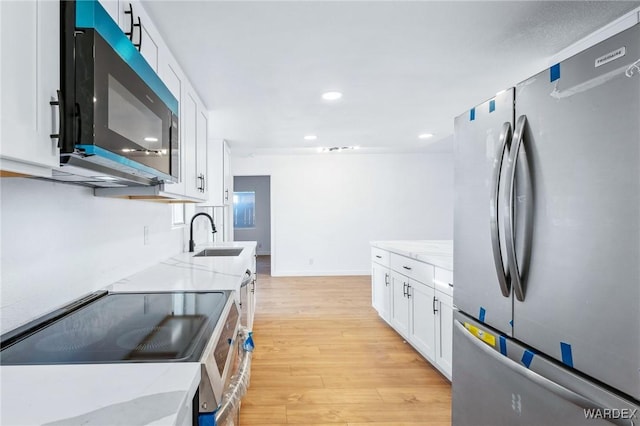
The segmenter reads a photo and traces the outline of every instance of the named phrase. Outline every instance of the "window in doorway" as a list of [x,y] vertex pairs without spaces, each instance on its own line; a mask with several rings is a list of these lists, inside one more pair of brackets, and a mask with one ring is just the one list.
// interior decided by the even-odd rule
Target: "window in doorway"
[[245,192],[234,192],[233,200],[234,222],[234,227],[240,229],[246,229],[255,228],[255,191],[247,191]]

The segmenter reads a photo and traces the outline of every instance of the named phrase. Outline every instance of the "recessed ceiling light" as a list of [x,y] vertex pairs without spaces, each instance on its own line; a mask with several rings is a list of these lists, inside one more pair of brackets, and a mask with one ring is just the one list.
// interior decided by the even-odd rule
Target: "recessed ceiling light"
[[307,140],[316,140],[317,138],[317,136],[315,135],[308,135],[304,136],[304,139]]
[[144,141],[151,142],[158,142],[158,138],[154,137],[146,137],[145,136]]
[[343,93],[335,91],[330,91],[332,92],[326,92],[322,94],[322,98],[326,100],[336,100],[341,98]]
[[419,137],[419,139],[428,139],[434,136],[432,135],[434,134],[428,133],[423,133],[425,134],[421,134],[417,137]]

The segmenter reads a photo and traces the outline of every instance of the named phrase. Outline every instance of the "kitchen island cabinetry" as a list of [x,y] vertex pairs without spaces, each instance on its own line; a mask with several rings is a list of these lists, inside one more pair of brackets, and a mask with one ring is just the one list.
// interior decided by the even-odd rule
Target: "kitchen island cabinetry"
[[409,332],[410,311],[409,306],[409,299],[407,296],[407,290],[409,286],[409,281],[407,278],[395,271],[391,271],[391,310],[390,321],[387,319],[395,330],[406,338],[408,338]]
[[376,248],[372,248],[372,304],[382,318],[389,322],[390,305],[392,288],[391,284],[391,276],[388,261],[389,253],[385,251]]
[[437,364],[449,378],[452,372],[452,349],[453,327],[453,300],[451,295],[440,291],[436,289],[433,303],[435,311],[435,335],[434,358]]
[[0,156],[0,176],[10,176],[29,175],[50,177],[52,169],[59,168],[59,156],[58,139],[50,136],[59,132],[59,106],[50,104],[58,100],[57,92],[60,88],[60,39],[59,35],[60,21],[60,7],[58,2],[48,1],[1,1],[0,6],[0,28],[1,58],[0,85],[1,89]]
[[[401,335],[444,375],[451,381],[453,317],[452,291],[453,287],[452,258],[452,246],[450,242],[409,241],[405,242],[386,242],[372,243],[372,304],[382,318]],[[390,277],[389,286],[385,284],[385,277]]]

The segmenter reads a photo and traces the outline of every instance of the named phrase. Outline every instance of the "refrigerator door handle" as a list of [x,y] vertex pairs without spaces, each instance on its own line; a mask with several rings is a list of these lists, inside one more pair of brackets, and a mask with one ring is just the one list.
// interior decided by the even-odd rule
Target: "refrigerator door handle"
[[523,302],[525,298],[523,285],[517,260],[515,244],[514,209],[515,182],[516,166],[519,152],[523,142],[523,138],[527,120],[526,115],[521,115],[517,120],[511,145],[509,156],[506,167],[507,183],[507,191],[506,196],[507,202],[506,209],[507,219],[505,225],[505,233],[507,257],[511,270],[510,277],[516,299]]
[[505,155],[512,136],[511,122],[504,122],[499,140],[499,147],[493,167],[492,188],[490,203],[490,218],[491,240],[494,262],[501,292],[504,297],[509,297],[510,293],[509,270],[505,270],[501,248],[500,233],[498,221],[499,205],[500,201],[499,194],[500,181]]
[[[509,369],[536,384],[560,398],[570,402],[584,409],[598,409],[604,412],[605,408],[590,399],[583,396],[521,365],[504,355],[489,347],[488,344],[481,341],[468,331],[459,321],[455,320],[454,325],[462,335],[470,341],[480,350],[485,354]],[[628,419],[606,419],[609,421],[619,425],[632,426],[634,423]]]

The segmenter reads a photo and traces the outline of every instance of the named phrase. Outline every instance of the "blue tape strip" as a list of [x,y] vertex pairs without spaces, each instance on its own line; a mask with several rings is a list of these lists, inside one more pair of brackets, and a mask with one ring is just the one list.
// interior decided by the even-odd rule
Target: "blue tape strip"
[[570,367],[573,367],[572,351],[571,345],[567,343],[563,342],[560,342],[561,350],[562,362],[566,365]]
[[500,352],[501,354],[505,356],[507,355],[507,351],[506,338],[503,336],[499,336]]
[[556,80],[560,79],[560,63],[553,65],[550,69],[550,82],[554,82]]
[[129,159],[94,145],[76,145],[76,148],[83,150],[86,155],[94,155],[115,162],[119,164],[160,178],[163,180],[172,182],[176,181],[176,178],[170,175],[153,168]]
[[217,410],[211,413],[204,413],[198,414],[198,426],[216,426],[216,422],[215,415]]
[[474,121],[475,119],[475,108],[472,108],[470,111],[470,121]]
[[510,319],[509,324],[513,329],[513,320],[511,320]]
[[533,359],[535,354],[532,352],[528,350],[525,350],[521,359],[522,364],[526,367],[529,368],[531,363]]
[[494,112],[496,108],[496,104],[495,100],[490,100],[489,105],[489,113]]
[[178,100],[173,95],[140,53],[132,43],[97,0],[80,0],[76,2],[76,27],[81,28],[94,28],[118,54],[145,82],[162,100],[175,115],[179,116]]
[[482,307],[480,307],[479,314],[478,318],[480,322],[484,323],[485,321],[486,310]]

